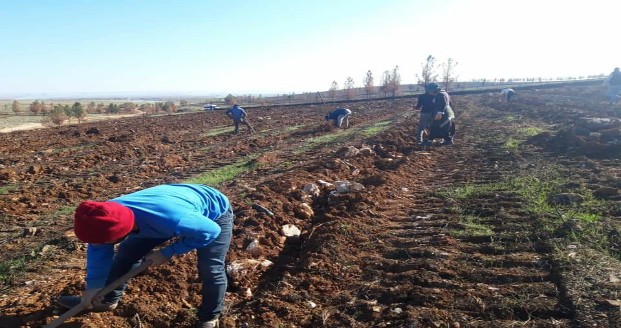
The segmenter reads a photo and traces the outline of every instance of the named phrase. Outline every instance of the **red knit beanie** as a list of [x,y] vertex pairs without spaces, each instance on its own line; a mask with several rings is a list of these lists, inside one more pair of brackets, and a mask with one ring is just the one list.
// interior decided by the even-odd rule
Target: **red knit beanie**
[[132,230],[134,223],[134,215],[130,208],[114,202],[106,202],[84,201],[77,207],[74,217],[74,231],[78,239],[87,243],[109,243],[120,239],[126,236]]

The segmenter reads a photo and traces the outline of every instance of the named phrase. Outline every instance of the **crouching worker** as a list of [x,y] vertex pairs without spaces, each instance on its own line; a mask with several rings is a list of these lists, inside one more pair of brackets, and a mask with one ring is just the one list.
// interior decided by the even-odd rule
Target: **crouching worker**
[[454,113],[451,107],[452,103],[449,94],[436,83],[430,83],[426,88],[428,93],[433,97],[433,110],[429,116],[429,120],[425,128],[419,137],[419,140],[423,140],[420,144],[424,146],[430,146],[434,139],[441,138],[445,141],[440,145],[452,145],[455,132]]
[[436,112],[433,119],[423,133],[423,138],[427,140],[422,142],[422,146],[431,146],[434,139],[443,139],[443,141],[440,145],[442,146],[447,145],[451,145],[454,143],[453,139],[455,132],[454,112],[452,110],[448,105],[443,112]]
[[[115,309],[125,290],[126,283],[104,296],[94,298],[98,291],[140,264],[142,260],[151,261],[151,266],[161,265],[169,261],[173,256],[184,254],[196,249],[198,257],[198,270],[202,283],[202,303],[198,309],[199,322],[196,327],[201,328],[218,327],[218,319],[222,310],[227,283],[225,271],[225,259],[231,241],[233,221],[233,212],[228,198],[217,190],[207,186],[195,184],[169,184],[152,187],[103,202],[91,201],[84,201],[77,207],[74,217],[74,231],[78,239],[88,244],[86,264],[86,289],[81,296],[60,296],[57,301],[62,307],[71,308],[81,304],[92,311],[109,311]],[[166,242],[176,236],[174,242],[158,250],[153,250],[157,246]],[[115,255],[115,246],[119,243]]]
[[325,120],[331,120],[333,121],[333,125],[338,128],[342,128],[343,122],[345,122],[345,128],[349,128],[349,118],[351,114],[352,113],[350,109],[344,108],[337,108],[325,116]]

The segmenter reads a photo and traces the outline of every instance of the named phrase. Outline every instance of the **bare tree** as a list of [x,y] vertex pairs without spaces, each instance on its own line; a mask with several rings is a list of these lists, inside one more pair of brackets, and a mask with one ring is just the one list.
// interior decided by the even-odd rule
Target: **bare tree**
[[333,102],[335,100],[337,89],[338,91],[338,83],[335,81],[333,81],[328,91],[330,96]]
[[355,94],[354,84],[355,84],[353,79],[352,77],[348,77],[345,82],[344,84],[344,88],[347,100],[350,100],[354,98]]
[[400,93],[401,87],[401,77],[399,73],[399,67],[397,64],[390,75],[389,86],[390,84],[390,90],[392,93],[393,98],[398,94]]
[[21,113],[21,108],[19,102],[16,100],[14,100],[12,104],[12,111],[16,113],[17,115],[20,111]]
[[391,74],[389,71],[384,71],[382,78],[382,83],[380,87],[380,91],[384,93],[384,98],[388,97],[387,96],[387,93],[390,92],[390,88]]
[[454,74],[455,67],[459,64],[456,62],[451,58],[449,58],[446,63],[442,64],[443,71],[442,82],[444,86],[444,89],[448,91],[451,84],[455,81],[456,77]]
[[425,86],[430,83],[435,82],[437,79],[438,74],[436,72],[437,66],[435,62],[435,57],[429,55],[426,59],[425,63],[422,66],[422,76],[417,79],[419,79],[418,83]]
[[36,115],[40,114],[41,108],[40,104],[38,100],[37,100],[33,102],[29,105],[29,110],[35,114]]
[[370,94],[374,93],[375,88],[374,83],[374,78],[372,73],[371,70],[368,70],[365,77],[363,82],[365,91],[367,95],[367,99],[370,99]]

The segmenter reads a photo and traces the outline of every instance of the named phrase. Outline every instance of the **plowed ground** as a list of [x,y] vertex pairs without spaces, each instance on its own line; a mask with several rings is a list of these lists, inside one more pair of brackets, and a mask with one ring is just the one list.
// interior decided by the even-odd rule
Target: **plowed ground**
[[[338,131],[321,119],[333,105],[249,109],[249,115],[257,133],[232,135],[229,120],[219,111],[168,116],[131,118],[0,135],[0,253],[2,281],[0,296],[0,327],[38,327],[50,322],[60,313],[51,300],[59,294],[79,293],[83,287],[85,246],[71,234],[72,211],[82,199],[104,200],[157,184],[186,181],[234,166],[245,170],[217,186],[232,200],[236,215],[234,237],[227,262],[244,265],[242,271],[231,272],[222,327],[621,327],[619,242],[620,208],[619,124],[597,134],[578,132],[576,123],[583,117],[611,117],[614,113],[595,86],[521,90],[518,99],[510,105],[500,103],[497,94],[454,95],[458,132],[455,146],[419,149],[414,138],[418,114],[412,110],[415,98],[354,103],[351,128]],[[191,253],[133,279],[117,310],[107,313],[89,313],[69,319],[63,327],[192,327],[196,319],[194,307],[199,304],[200,286],[195,267],[195,255]],[[334,187],[317,182],[354,181],[366,187],[360,192],[334,193]],[[284,224],[293,224],[301,229],[300,237],[285,238],[281,231]],[[581,195],[581,201],[551,202],[559,194]],[[319,185],[319,193],[311,196],[302,190],[309,182]],[[270,260],[272,265],[261,266],[250,260]],[[255,210],[255,204],[271,210],[273,215]],[[350,146],[362,151],[353,156]]]

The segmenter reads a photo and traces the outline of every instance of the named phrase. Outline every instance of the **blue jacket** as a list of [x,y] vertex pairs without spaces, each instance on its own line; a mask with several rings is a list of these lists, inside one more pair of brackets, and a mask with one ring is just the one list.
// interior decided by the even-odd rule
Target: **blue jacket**
[[[137,231],[130,234],[130,236],[149,238],[167,238],[180,237],[177,241],[167,246],[161,250],[162,254],[169,258],[175,255],[179,255],[208,245],[219,236],[221,229],[214,221],[228,211],[230,207],[229,199],[217,190],[207,186],[195,184],[171,184],[152,187],[116,198],[109,201],[119,203],[131,209],[134,214]],[[104,286],[111,266],[114,253],[114,244],[89,244],[87,251],[87,273],[86,280],[87,288],[99,288]]]
[[239,120],[246,117],[246,113],[244,109],[238,106],[233,106],[227,110],[226,114],[233,118],[235,120]]
[[350,110],[346,108],[338,108],[326,115],[326,120],[334,120],[338,118],[338,116],[343,115],[351,114],[351,110]]

